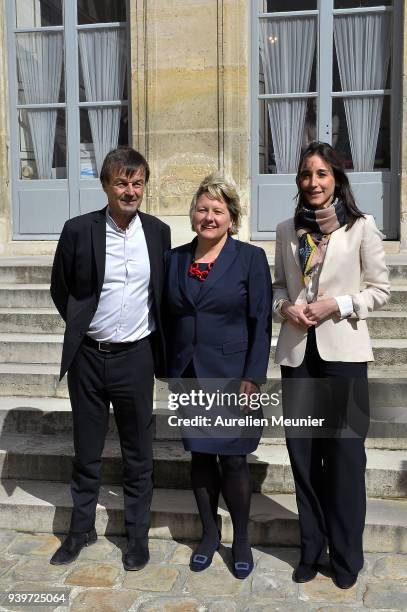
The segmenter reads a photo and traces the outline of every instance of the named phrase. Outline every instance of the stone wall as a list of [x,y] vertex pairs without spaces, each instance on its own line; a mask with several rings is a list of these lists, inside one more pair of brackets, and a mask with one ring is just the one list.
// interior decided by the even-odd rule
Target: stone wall
[[407,252],[407,43],[407,11],[405,7],[403,19],[403,49],[402,80],[402,102],[401,123],[400,127],[402,136],[401,137],[401,201],[400,205],[401,213],[400,238],[400,249]]
[[[233,176],[243,195],[243,202],[246,212],[248,201],[249,116],[248,109],[248,4],[242,0],[173,0],[170,4],[164,0],[132,1],[131,16],[133,139],[147,155],[152,171],[147,207],[150,212],[168,220],[177,235],[186,240],[191,236],[187,217],[191,196],[203,177],[218,168]],[[246,222],[241,234],[245,240],[248,236]]]
[[[9,146],[8,123],[8,103],[7,70],[7,49],[6,38],[5,19],[0,19],[0,256],[4,253],[7,244],[10,240],[11,226],[11,196],[9,166]],[[0,14],[5,15],[5,0],[0,0]]]
[[[242,195],[244,215],[239,238],[248,241],[250,234],[250,90],[250,3],[245,0],[155,0],[130,0],[132,133],[134,146],[145,153],[151,165],[151,181],[143,209],[166,220],[173,228],[173,244],[179,244],[192,238],[187,211],[192,195],[204,175],[218,168],[234,178]],[[0,255],[51,254],[55,248],[55,241],[11,241],[11,201],[9,155],[7,69],[5,22],[3,18],[0,26]],[[407,250],[407,46],[405,44],[403,66],[401,225],[401,247]],[[274,247],[273,242],[260,242],[271,255]],[[398,249],[398,243],[386,244],[386,248],[393,251]],[[404,14],[404,40],[407,36],[407,16]],[[0,9],[4,9],[5,0],[0,0]]]

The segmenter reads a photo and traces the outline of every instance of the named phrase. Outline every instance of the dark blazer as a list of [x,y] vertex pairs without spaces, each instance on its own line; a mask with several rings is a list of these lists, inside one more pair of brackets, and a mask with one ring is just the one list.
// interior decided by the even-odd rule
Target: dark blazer
[[[66,222],[62,231],[55,254],[51,279],[51,295],[55,305],[66,324],[60,373],[61,379],[69,368],[96,311],[104,280],[106,252],[106,208],[70,219]],[[170,227],[151,215],[139,212],[140,217],[146,240],[151,270],[151,277],[150,281],[154,300],[154,314],[156,325],[156,331],[154,335],[154,354],[156,375],[164,376],[165,372],[165,349],[160,307],[164,280],[164,252],[170,248]]]
[[196,240],[166,253],[166,278],[164,302],[166,309],[166,319],[168,374],[170,378],[180,377],[192,359],[197,376],[201,378],[244,378],[260,383],[266,380],[271,338],[271,306],[272,296],[270,270],[264,251],[260,248],[228,237],[224,246],[207,278],[203,283],[195,303],[188,289],[187,272],[195,250]]

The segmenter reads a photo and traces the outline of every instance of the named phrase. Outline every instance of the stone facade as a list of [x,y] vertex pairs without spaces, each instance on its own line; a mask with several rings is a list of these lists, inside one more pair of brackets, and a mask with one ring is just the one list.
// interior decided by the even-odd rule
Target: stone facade
[[[191,239],[188,212],[191,196],[203,176],[218,168],[233,176],[241,192],[244,212],[239,238],[249,241],[250,233],[250,24],[250,3],[243,0],[173,0],[169,3],[163,0],[130,0],[131,44],[131,97],[133,145],[145,153],[151,165],[151,179],[144,209],[166,220],[172,227],[174,245]],[[13,241],[11,226],[11,194],[10,183],[6,35],[4,18],[0,24],[0,256],[53,254],[56,241]],[[407,249],[407,102],[407,44],[403,56],[402,96],[401,217],[401,242],[386,243],[386,250],[394,252]],[[260,242],[271,255],[275,244],[271,242]],[[407,39],[407,18],[404,14],[404,39]],[[0,7],[4,16],[4,0],[0,0]]]

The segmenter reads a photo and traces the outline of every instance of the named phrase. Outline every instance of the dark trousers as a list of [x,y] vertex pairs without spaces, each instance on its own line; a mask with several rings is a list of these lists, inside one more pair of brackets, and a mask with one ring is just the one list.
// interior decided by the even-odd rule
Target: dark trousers
[[[295,437],[290,432],[286,441],[295,482],[301,538],[301,563],[313,564],[323,557],[328,544],[331,564],[335,572],[357,574],[363,566],[362,538],[365,521],[366,506],[365,475],[366,460],[364,441],[368,426],[369,408],[367,381],[367,364],[356,362],[324,362],[318,353],[314,327],[308,331],[307,345],[303,363],[297,367],[281,366],[283,381],[283,406],[285,415],[291,416],[292,412],[328,416],[327,420],[332,426],[328,432],[320,431],[319,436]],[[352,416],[356,416],[356,427],[352,426]],[[329,384],[324,386],[322,379],[329,379]]]
[[83,533],[93,529],[100,483],[101,459],[108,426],[109,406],[111,401],[119,434],[123,463],[123,483],[125,527],[129,538],[144,538],[148,535],[152,489],[152,431],[153,375],[154,369],[150,338],[145,338],[127,350],[117,353],[104,353],[85,345],[81,346],[68,373],[68,384],[73,418],[75,454],[71,486],[73,505],[70,532]]

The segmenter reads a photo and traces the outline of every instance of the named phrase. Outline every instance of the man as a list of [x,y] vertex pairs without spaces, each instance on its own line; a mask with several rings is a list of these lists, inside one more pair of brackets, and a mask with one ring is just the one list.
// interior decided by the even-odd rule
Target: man
[[152,495],[152,410],[154,373],[163,376],[165,366],[163,334],[160,313],[160,304],[164,277],[163,254],[170,246],[170,228],[153,216],[139,212],[149,175],[148,163],[141,154],[130,148],[120,148],[110,152],[105,159],[99,176],[108,201],[106,208],[71,219],[65,223],[56,251],[51,278],[51,296],[66,324],[61,367],[61,379],[68,370],[68,386],[72,409],[75,453],[71,486],[73,505],[69,535],[50,560],[53,565],[66,564],[76,559],[83,547],[96,541],[95,517],[100,481],[101,458],[108,424],[109,408],[112,404],[119,434],[123,461],[124,514],[128,545],[124,558],[125,570],[140,570],[149,561],[148,538],[150,506]]

